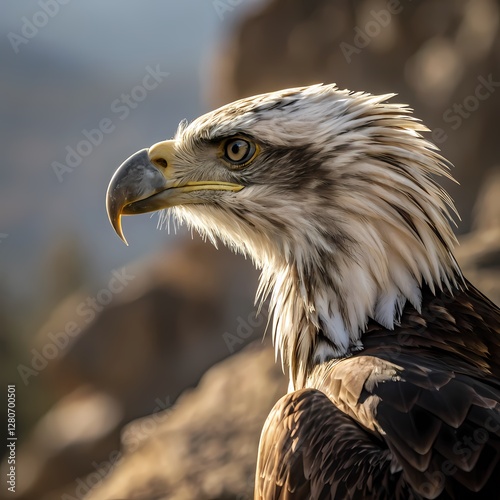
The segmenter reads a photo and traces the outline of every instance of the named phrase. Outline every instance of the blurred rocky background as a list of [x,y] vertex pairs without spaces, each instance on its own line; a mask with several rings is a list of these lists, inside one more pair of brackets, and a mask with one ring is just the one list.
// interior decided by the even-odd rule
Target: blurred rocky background
[[[286,87],[321,82],[336,82],[340,87],[377,93],[398,92],[396,100],[409,103],[432,131],[430,136],[455,167],[453,173],[461,185],[446,184],[460,211],[458,258],[469,280],[500,304],[500,153],[497,122],[500,116],[500,2],[495,0],[390,0],[240,0],[200,1],[181,3],[150,2],[147,6],[124,8],[111,1],[104,8],[97,2],[62,5],[33,38],[13,49],[11,33],[22,34],[23,18],[32,21],[44,2],[28,2],[0,20],[2,33],[0,86],[4,97],[0,102],[4,162],[0,168],[0,316],[0,372],[3,382],[16,384],[18,430],[16,498],[28,500],[75,499],[251,499],[259,431],[268,412],[287,387],[268,341],[262,342],[267,319],[256,315],[253,299],[258,275],[250,263],[222,248],[217,250],[180,230],[178,234],[156,231],[147,216],[125,221],[131,248],[123,249],[106,221],[103,196],[110,176],[120,162],[136,150],[174,134],[177,122],[239,97]],[[52,168],[54,160],[63,163],[67,145],[73,148],[100,119],[113,115],[116,128],[60,183]],[[122,122],[109,105],[143,80],[146,66],[158,64],[170,75]]]

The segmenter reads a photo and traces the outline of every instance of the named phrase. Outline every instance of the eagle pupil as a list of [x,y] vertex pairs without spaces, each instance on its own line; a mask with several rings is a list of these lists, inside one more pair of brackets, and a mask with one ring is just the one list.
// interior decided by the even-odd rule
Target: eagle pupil
[[246,160],[250,151],[250,146],[248,142],[244,140],[240,139],[236,139],[231,141],[227,143],[226,148],[226,157],[234,163],[239,164],[244,163]]

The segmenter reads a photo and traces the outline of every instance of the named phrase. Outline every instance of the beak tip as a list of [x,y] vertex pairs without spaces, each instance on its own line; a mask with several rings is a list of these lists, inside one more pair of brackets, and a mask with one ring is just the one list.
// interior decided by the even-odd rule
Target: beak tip
[[[119,238],[128,246],[129,246],[122,229],[121,218],[122,217],[121,210],[114,209],[114,207],[110,208],[109,203],[107,207],[108,218],[112,227]],[[109,202],[109,197],[108,200]]]
[[121,221],[121,214],[117,216],[119,217],[114,218],[110,218],[110,221],[118,237],[124,242],[126,246],[129,246],[128,242],[123,232]]
[[118,234],[119,237],[127,247],[129,246],[128,242],[123,234],[122,232],[122,234]]

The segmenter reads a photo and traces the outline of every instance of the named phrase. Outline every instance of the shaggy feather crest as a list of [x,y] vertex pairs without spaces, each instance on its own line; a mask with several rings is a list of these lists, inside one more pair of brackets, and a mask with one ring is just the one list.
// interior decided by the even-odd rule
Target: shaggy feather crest
[[[190,124],[182,123],[175,137],[177,153],[176,171],[192,180],[207,178],[240,183],[246,187],[238,193],[225,193],[216,202],[175,207],[169,210],[178,219],[193,227],[213,243],[220,240],[235,250],[250,256],[262,271],[256,299],[262,301],[270,295],[273,338],[283,364],[289,368],[292,388],[301,388],[313,366],[362,348],[362,335],[370,318],[391,330],[397,323],[407,300],[419,311],[421,304],[421,286],[425,281],[432,290],[462,286],[461,272],[452,254],[455,237],[450,227],[450,212],[457,213],[448,194],[433,180],[434,175],[451,178],[447,163],[420,133],[429,130],[412,116],[408,106],[386,102],[393,94],[377,96],[337,89],[335,85],[315,85],[255,96],[229,104],[199,118]],[[241,169],[224,168],[207,154],[208,146],[235,135],[243,135],[260,144],[261,152],[251,164]],[[163,213],[159,224],[167,220],[169,214]]]

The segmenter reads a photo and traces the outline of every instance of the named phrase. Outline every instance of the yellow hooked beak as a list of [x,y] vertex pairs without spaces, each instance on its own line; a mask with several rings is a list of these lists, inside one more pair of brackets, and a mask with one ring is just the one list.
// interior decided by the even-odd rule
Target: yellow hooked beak
[[123,233],[121,222],[121,215],[131,215],[150,212],[178,205],[195,203],[204,201],[193,196],[192,192],[212,190],[237,192],[243,189],[242,185],[227,182],[215,181],[201,181],[180,183],[172,180],[175,173],[175,141],[165,141],[156,144],[149,148],[138,151],[126,160],[115,172],[108,187],[106,199],[106,206],[109,219],[115,231],[124,242],[128,244]]

